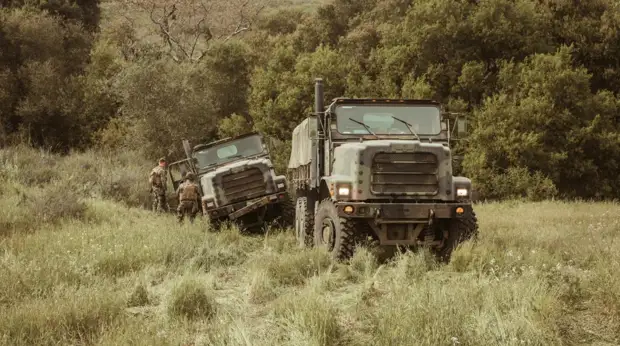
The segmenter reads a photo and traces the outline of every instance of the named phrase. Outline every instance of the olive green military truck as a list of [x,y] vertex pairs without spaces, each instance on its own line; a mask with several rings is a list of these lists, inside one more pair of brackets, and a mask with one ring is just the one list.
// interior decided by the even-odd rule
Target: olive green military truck
[[[448,260],[454,248],[461,242],[476,235],[478,231],[477,219],[470,198],[472,187],[471,179],[452,175],[452,163],[450,143],[450,115],[443,113],[439,103],[429,100],[375,99],[358,99],[336,98],[325,110],[322,79],[317,79],[315,86],[315,113],[304,120],[293,130],[291,154],[288,166],[291,184],[295,189],[295,230],[300,246],[325,246],[335,258],[345,259],[352,256],[356,242],[370,236],[382,245],[427,246],[442,260]],[[465,120],[456,118],[455,127],[464,128]]]
[[292,227],[294,219],[294,206],[287,191],[287,182],[285,176],[276,174],[270,156],[269,151],[260,134],[253,132],[246,134],[209,143],[197,145],[192,148],[187,140],[183,141],[186,159],[171,163],[169,173],[175,190],[182,181],[186,172],[194,172],[201,189],[201,205],[203,213],[214,227],[226,220],[238,222],[243,229],[254,229],[261,228],[265,222],[273,222],[282,227]]

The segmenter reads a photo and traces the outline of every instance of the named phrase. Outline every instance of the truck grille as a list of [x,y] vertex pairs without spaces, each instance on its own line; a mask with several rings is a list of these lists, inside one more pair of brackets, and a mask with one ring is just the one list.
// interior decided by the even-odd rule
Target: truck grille
[[433,195],[437,194],[439,189],[438,172],[438,161],[436,155],[429,153],[418,152],[416,153],[377,153],[373,159],[371,171],[371,193],[378,195]]
[[224,191],[224,195],[228,203],[232,203],[260,196],[265,194],[267,190],[267,186],[262,172],[257,168],[251,168],[238,173],[230,173],[222,177],[222,186]]

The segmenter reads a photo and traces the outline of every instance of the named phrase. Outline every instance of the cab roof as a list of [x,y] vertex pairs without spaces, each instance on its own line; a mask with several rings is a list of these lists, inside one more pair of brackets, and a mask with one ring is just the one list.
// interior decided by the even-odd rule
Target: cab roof
[[333,104],[383,104],[407,104],[430,105],[438,106],[441,104],[435,100],[425,99],[405,99],[377,98],[346,98],[341,97],[332,99]]
[[214,146],[229,142],[235,140],[248,137],[257,135],[261,137],[262,138],[261,134],[255,131],[254,131],[252,132],[251,132],[236,136],[233,137],[229,137],[211,142],[206,144],[199,144],[193,147],[193,151],[195,151],[213,147]]

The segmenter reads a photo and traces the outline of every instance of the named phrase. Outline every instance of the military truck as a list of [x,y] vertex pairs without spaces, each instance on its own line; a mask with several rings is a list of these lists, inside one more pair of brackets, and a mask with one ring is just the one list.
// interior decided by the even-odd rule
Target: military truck
[[287,190],[287,182],[284,175],[276,175],[269,151],[260,134],[252,132],[246,134],[209,143],[197,145],[192,148],[187,140],[182,141],[187,158],[170,164],[170,177],[175,190],[182,181],[185,173],[190,171],[195,174],[201,189],[201,208],[204,215],[215,228],[224,220],[237,221],[242,228],[255,230],[262,227],[264,223],[273,221],[281,227],[292,227],[294,219],[294,207]]
[[469,178],[452,175],[452,163],[450,143],[450,122],[455,119],[455,128],[464,129],[466,119],[451,116],[443,111],[440,103],[430,100],[396,99],[365,99],[335,98],[328,107],[324,107],[323,84],[320,78],[315,80],[315,114],[310,115],[295,128],[292,135],[292,148],[288,168],[291,184],[295,191],[295,231],[300,246],[325,246],[337,259],[345,259],[353,255],[356,242],[370,236],[382,245],[410,247],[427,246],[442,260],[447,261],[457,244],[476,235],[478,231],[477,219],[470,198],[472,184]]

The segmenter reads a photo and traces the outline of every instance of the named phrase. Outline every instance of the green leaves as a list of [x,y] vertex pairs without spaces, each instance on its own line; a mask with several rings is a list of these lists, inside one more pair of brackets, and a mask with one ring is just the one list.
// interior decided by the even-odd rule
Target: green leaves
[[614,86],[612,79],[620,69],[620,48],[616,47],[620,9],[613,1],[602,0],[581,4],[552,1],[544,3],[525,0],[490,0],[475,2],[456,2],[447,0],[393,1],[388,4],[369,0],[354,6],[348,1],[337,0],[308,18],[302,19],[293,33],[290,26],[265,40],[274,42],[274,47],[253,76],[250,108],[256,129],[280,139],[289,139],[291,129],[313,109],[312,79],[321,76],[326,80],[326,101],[336,96],[430,98],[443,102],[448,110],[472,112],[474,130],[468,141],[462,143],[465,154],[464,173],[475,180],[484,197],[496,198],[520,196],[534,199],[558,193],[564,196],[601,196],[620,187],[611,167],[616,167],[620,153],[613,133],[619,129],[614,119],[619,101],[611,92],[620,92],[620,83],[609,91],[600,91],[602,87]]
[[[465,172],[481,184],[485,184],[489,195],[499,197],[503,195],[501,184],[494,186],[486,182],[489,176],[498,175],[514,180],[506,171],[516,167],[528,168],[542,177],[548,177],[550,181],[536,179],[530,183],[547,186],[551,181],[563,196],[613,197],[609,192],[618,190],[620,181],[611,169],[620,155],[618,136],[609,136],[619,130],[612,120],[617,112],[618,101],[608,92],[593,94],[590,89],[590,75],[584,68],[574,67],[569,47],[562,47],[554,54],[537,54],[518,64],[505,64],[500,74],[499,90],[475,114],[477,125],[470,138],[468,150],[464,164]],[[528,175],[523,172],[518,175],[529,181]],[[474,158],[484,156],[485,160]],[[605,162],[611,161],[611,166]]]

